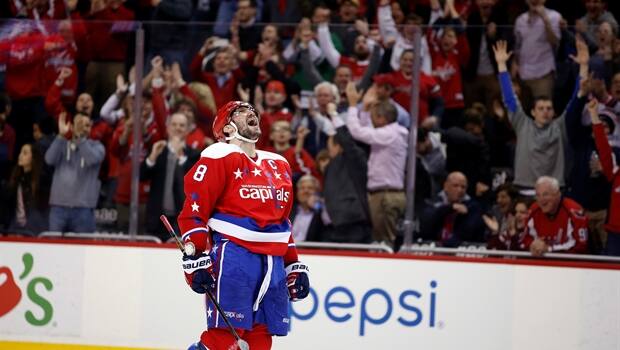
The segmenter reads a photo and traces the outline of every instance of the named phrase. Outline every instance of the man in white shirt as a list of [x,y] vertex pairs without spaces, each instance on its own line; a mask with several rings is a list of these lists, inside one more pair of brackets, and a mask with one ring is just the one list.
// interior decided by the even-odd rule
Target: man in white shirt
[[544,6],[546,0],[527,0],[529,10],[518,17],[515,23],[515,36],[516,40],[515,51],[519,77],[530,91],[533,100],[539,97],[551,97],[554,85],[555,61],[555,52],[561,39],[560,24],[561,14]]

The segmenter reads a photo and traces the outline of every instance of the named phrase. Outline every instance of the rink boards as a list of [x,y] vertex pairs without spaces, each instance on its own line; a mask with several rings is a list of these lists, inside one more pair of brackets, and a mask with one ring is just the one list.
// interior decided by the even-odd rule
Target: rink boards
[[[379,348],[456,349],[620,349],[620,265],[435,257],[406,257],[393,255],[307,251],[302,254],[302,260],[310,265],[312,292],[308,299],[291,305],[291,335],[274,339],[273,349],[375,349]],[[197,339],[203,328],[205,318],[204,299],[186,287],[179,263],[179,252],[174,247],[90,244],[9,240],[0,240],[0,349],[184,349]]]

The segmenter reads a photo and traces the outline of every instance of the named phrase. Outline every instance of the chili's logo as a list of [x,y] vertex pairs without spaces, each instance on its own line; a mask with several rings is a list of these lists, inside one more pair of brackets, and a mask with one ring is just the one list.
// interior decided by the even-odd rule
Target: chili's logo
[[[31,302],[42,309],[42,316],[38,318],[32,310],[27,310],[24,315],[26,321],[33,326],[46,326],[52,319],[54,311],[51,303],[37,292],[39,284],[48,291],[52,291],[53,287],[53,283],[48,278],[42,277],[35,277],[28,279],[34,265],[34,260],[32,254],[26,253],[22,256],[23,266],[23,272],[18,276],[19,281],[27,281],[26,290],[26,295]],[[10,268],[6,266],[0,266],[0,318],[7,314],[17,307],[22,299],[23,295],[22,291],[18,285]]]

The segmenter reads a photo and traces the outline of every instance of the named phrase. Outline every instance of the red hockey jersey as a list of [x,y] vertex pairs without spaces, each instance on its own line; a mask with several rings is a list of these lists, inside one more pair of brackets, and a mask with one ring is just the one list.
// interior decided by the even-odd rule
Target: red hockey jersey
[[611,146],[610,146],[602,123],[592,125],[593,129],[597,148],[605,177],[612,183],[612,188],[605,229],[610,233],[620,233],[620,172],[615,165],[613,159]]
[[282,156],[269,152],[257,151],[257,159],[251,159],[236,145],[218,142],[206,148],[202,153],[200,159],[184,177],[186,199],[177,221],[184,241],[191,241],[199,252],[210,249],[210,230],[216,231],[237,244],[255,253],[284,257],[285,264],[297,261],[297,254],[291,233],[291,225],[288,218],[293,202],[293,189],[289,164]]
[[443,52],[439,46],[439,43],[431,37],[429,38],[431,46],[430,51],[432,59],[432,75],[438,82],[440,86],[443,99],[444,97],[445,108],[464,108],[465,104],[463,95],[462,72],[462,68],[466,66],[470,56],[470,51],[465,34],[459,34],[457,46],[452,50],[448,52]]
[[5,87],[8,94],[12,99],[17,100],[38,96],[45,96],[45,91],[43,63],[45,57],[44,44],[45,37],[41,33],[32,32],[20,35],[2,44],[2,51],[8,53],[6,68]]
[[[419,114],[418,119],[418,124],[424,121],[429,115],[431,113],[429,104],[430,100],[441,96],[440,86],[434,78],[422,72],[420,74]],[[387,74],[394,89],[392,96],[392,98],[404,108],[408,112],[410,112],[411,98],[412,80],[405,77],[401,71],[395,71]]]
[[537,238],[542,239],[549,247],[551,252],[585,253],[587,249],[588,227],[588,220],[583,211],[582,207],[576,202],[568,198],[562,198],[558,211],[553,217],[544,214],[536,202],[531,206],[527,224],[526,231],[520,245],[521,249],[528,250],[531,243]]
[[352,72],[352,76],[354,81],[360,81],[369,65],[369,60],[363,61],[359,61],[351,57],[341,56],[340,61],[340,65],[349,66]]
[[50,87],[54,84],[60,72],[63,67],[70,68],[72,73],[64,82],[60,90],[60,97],[63,102],[69,105],[75,101],[78,81],[78,72],[75,60],[77,53],[77,45],[73,42],[67,42],[61,35],[55,34],[47,37],[44,44],[46,48],[44,65],[44,82],[45,92],[49,91]]

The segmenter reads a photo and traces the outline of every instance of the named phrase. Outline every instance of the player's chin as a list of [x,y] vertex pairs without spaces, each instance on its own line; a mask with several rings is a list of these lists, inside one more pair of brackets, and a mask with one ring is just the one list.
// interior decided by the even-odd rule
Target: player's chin
[[254,140],[259,139],[261,136],[261,132],[260,128],[253,128],[251,127],[247,129],[242,135],[243,136],[246,138]]

